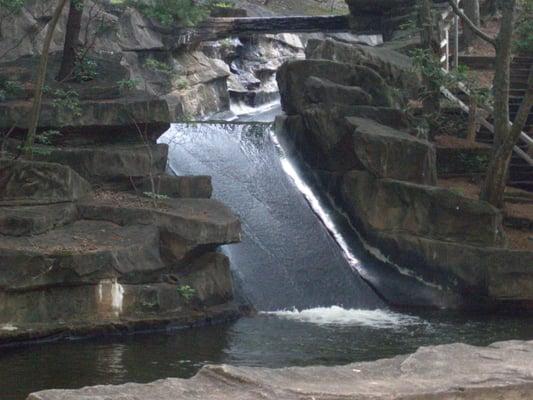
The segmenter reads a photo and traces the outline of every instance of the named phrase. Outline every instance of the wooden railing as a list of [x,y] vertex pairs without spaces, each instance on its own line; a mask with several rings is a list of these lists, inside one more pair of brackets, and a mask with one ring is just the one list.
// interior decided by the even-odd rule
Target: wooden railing
[[[440,46],[440,61],[444,70],[449,73],[452,64],[457,68],[459,59],[458,53],[459,45],[459,19],[450,6],[443,8],[439,15],[439,31],[441,35]],[[469,113],[469,107],[456,96],[447,89],[442,86],[441,93],[448,99],[459,106],[464,112]],[[514,152],[530,165],[533,166],[533,158],[518,146],[514,146]],[[529,149],[533,149],[533,139],[524,132],[521,132],[519,140],[527,145]],[[494,126],[484,118],[478,117],[479,122],[494,135]],[[450,53],[450,33],[453,29],[453,63],[449,62],[452,57]],[[459,83],[459,88],[467,98],[470,94],[467,88],[463,85]],[[486,105],[482,107],[492,115],[494,111],[492,107]],[[462,0],[455,0],[461,7]]]

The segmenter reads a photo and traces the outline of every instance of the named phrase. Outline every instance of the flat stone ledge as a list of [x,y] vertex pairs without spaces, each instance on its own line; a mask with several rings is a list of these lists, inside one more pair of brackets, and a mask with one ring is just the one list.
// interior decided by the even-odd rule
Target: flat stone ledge
[[510,341],[497,343],[487,347],[478,347],[462,344],[423,347],[413,354],[398,356],[394,358],[334,367],[316,367],[276,369],[223,366],[206,366],[191,380],[175,379],[166,379],[147,384],[128,384],[117,386],[101,386],[89,387],[78,390],[51,390],[30,394],[27,400],[121,400],[147,399],[154,400],[203,400],[207,399],[228,400],[277,399],[290,400],[319,399],[338,400],[345,399],[370,400],[449,400],[453,399],[490,400],[520,400],[533,398],[533,342]]

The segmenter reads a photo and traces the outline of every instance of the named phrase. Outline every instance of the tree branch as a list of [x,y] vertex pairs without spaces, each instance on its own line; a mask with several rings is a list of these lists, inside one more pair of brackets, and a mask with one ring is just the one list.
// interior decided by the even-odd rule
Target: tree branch
[[496,48],[496,39],[484,32],[470,20],[458,6],[454,0],[448,0],[448,2],[452,8],[455,14],[457,14],[470,29],[479,37],[492,45]]

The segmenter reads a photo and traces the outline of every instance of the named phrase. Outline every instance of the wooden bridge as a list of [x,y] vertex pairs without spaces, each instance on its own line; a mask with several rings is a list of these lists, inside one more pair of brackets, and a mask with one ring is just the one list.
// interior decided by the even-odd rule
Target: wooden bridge
[[307,33],[320,32],[324,33],[339,32],[350,32],[361,35],[365,34],[369,35],[382,33],[369,21],[365,23],[357,23],[357,27],[353,27],[353,19],[349,14],[339,16],[293,16],[271,17],[248,17],[226,18],[209,18],[194,28],[173,27],[169,28],[160,26],[152,27],[152,29],[177,38],[177,45],[189,45],[203,41],[218,40],[233,36],[260,34],[299,33]]

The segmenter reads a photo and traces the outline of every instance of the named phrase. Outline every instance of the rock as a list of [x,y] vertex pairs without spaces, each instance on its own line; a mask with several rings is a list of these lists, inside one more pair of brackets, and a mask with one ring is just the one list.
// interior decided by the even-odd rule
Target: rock
[[363,65],[374,70],[380,74],[392,87],[404,89],[408,94],[415,94],[421,85],[419,77],[414,71],[411,61],[409,57],[396,51],[386,48],[344,43],[337,40],[328,39],[324,40],[316,39],[312,39],[308,41],[306,49],[306,59],[324,59],[344,63],[351,65]]
[[233,299],[233,286],[232,277],[230,269],[229,259],[224,255],[219,253],[207,253],[190,264],[185,270],[180,273],[181,277],[178,278],[178,285],[187,285],[194,289],[194,298],[201,302],[204,306],[210,306],[225,303]]
[[464,308],[505,309],[517,310],[522,309],[531,310],[533,306],[533,251],[520,251],[486,246],[472,245],[467,242],[435,240],[430,238],[405,234],[375,232],[368,235],[368,240],[379,245],[380,250],[398,265],[407,266],[410,273],[430,284],[460,294],[462,299],[458,307]]
[[0,205],[33,205],[76,201],[90,195],[91,189],[90,184],[70,168],[59,164],[32,161],[0,159]]
[[[303,130],[298,141],[297,145],[307,162],[319,169],[323,169],[331,171],[347,171],[353,169],[359,169],[364,168],[355,155],[353,140],[353,130],[344,117],[346,114],[346,107],[336,106],[330,108],[320,105],[316,105],[312,107],[308,107],[301,113],[301,117],[303,125]],[[297,129],[293,131],[297,133],[301,131]]]
[[56,204],[32,206],[13,207],[0,207],[0,235],[19,236],[30,236],[42,234],[56,228],[73,222],[77,219],[78,215],[77,207],[72,203],[60,203]]
[[158,175],[165,172],[168,149],[166,144],[153,144],[147,145],[139,144],[131,145],[115,145],[75,147],[45,147],[47,151],[39,152],[36,157],[44,161],[67,165],[91,183],[101,183],[124,180],[128,181],[132,178],[146,177],[152,175]]
[[0,256],[0,290],[11,291],[33,290],[48,287],[87,284],[96,284],[104,279],[118,279],[125,283],[134,283],[150,281],[157,272],[165,268],[159,256],[159,233],[158,228],[136,225],[122,227],[112,223],[100,221],[78,221],[71,224],[28,239],[24,237],[2,237]]
[[161,200],[157,202],[158,208],[154,209],[151,202],[145,199],[143,203],[139,204],[139,200],[134,196],[123,196],[118,204],[112,201],[103,200],[86,202],[79,205],[79,210],[83,218],[93,220],[108,221],[122,226],[132,224],[158,227],[160,231],[161,249],[163,257],[170,263],[178,263],[195,251],[203,249],[213,249],[220,245],[239,242],[241,237],[241,226],[239,220],[227,207],[215,200],[201,199],[185,199]]
[[313,103],[323,103],[329,106],[337,103],[349,105],[364,105],[372,103],[372,98],[369,94],[359,87],[348,86],[337,84],[328,80],[315,77],[312,76],[305,82],[306,94],[309,100]]
[[234,367],[227,365],[205,367],[194,377],[188,380],[173,378],[161,380],[147,384],[130,383],[116,386],[97,386],[74,390],[49,390],[31,394],[26,400],[120,400],[143,398],[155,400],[169,400],[179,398],[185,400],[202,400],[206,399],[229,400],[275,399],[294,400],[321,398],[333,400],[349,399],[368,400],[402,400],[414,398],[424,400],[473,399],[493,400],[506,399],[525,399],[533,396],[533,342],[510,341],[497,343],[487,347],[478,347],[462,344],[453,344],[420,348],[413,354],[375,361],[355,363],[342,366],[295,367],[276,369],[245,367]]
[[[173,176],[162,174],[153,177],[155,189],[157,194],[174,198],[203,198],[207,199],[211,198],[213,188],[210,176]],[[135,187],[132,187],[131,181],[124,182],[124,186],[125,190],[131,191],[136,189],[144,193],[153,191],[151,179],[145,177],[141,179],[133,179]],[[119,182],[115,181],[114,186]]]
[[338,91],[338,85],[359,88],[370,95],[372,100],[370,105],[383,106],[389,106],[394,103],[392,92],[378,73],[364,66],[354,66],[327,60],[299,60],[284,63],[278,71],[277,77],[283,110],[290,115],[304,111],[308,105],[314,103],[307,95],[308,78],[313,77],[328,81],[333,84],[332,88]]
[[435,185],[437,179],[435,150],[432,144],[403,132],[377,123],[368,119],[347,117],[348,123],[354,130],[352,141],[357,158],[366,170],[378,177],[395,179],[430,185]]
[[502,214],[487,203],[466,198],[446,189],[387,179],[378,179],[364,171],[353,171],[344,175],[341,191],[343,205],[353,219],[364,226],[365,231],[377,231],[395,235],[407,234],[442,241],[490,247],[502,247],[505,242],[502,224]]
[[[79,144],[93,144],[97,142],[111,143],[125,141],[140,140],[145,131],[148,137],[157,138],[170,127],[170,119],[168,107],[165,101],[136,92],[119,99],[93,100],[82,100],[79,105],[83,111],[80,116],[68,109],[54,106],[53,100],[49,99],[43,102],[39,128],[44,129],[58,130],[63,134],[59,141],[64,143]],[[0,102],[0,130],[7,130],[13,127],[20,131],[27,131],[29,120],[27,116],[31,108],[31,101],[14,101]]]

